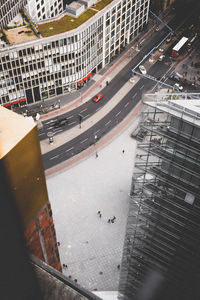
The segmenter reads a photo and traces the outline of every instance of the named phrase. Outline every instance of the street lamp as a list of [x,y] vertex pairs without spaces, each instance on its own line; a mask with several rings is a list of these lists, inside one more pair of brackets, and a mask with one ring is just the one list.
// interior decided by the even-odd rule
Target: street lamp
[[98,136],[96,135],[94,135],[94,144],[95,146],[98,138]]

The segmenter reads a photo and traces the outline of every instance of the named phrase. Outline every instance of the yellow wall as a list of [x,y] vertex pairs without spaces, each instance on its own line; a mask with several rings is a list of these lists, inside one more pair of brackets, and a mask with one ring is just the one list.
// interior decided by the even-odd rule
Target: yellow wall
[[7,154],[1,158],[0,163],[0,171],[4,173],[10,185],[8,187],[13,193],[17,203],[22,219],[22,221],[25,227],[29,224],[36,214],[44,205],[48,201],[48,197],[41,154],[40,147],[37,130],[36,126],[28,132]]

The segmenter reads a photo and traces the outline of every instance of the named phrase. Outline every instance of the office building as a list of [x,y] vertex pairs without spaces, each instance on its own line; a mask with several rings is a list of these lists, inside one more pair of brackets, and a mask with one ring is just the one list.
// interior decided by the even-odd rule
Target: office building
[[199,285],[200,275],[200,166],[200,118],[199,99],[195,99],[194,95],[168,94],[159,95],[146,95],[141,115],[140,130],[134,172],[132,180],[130,208],[128,219],[119,289],[123,299],[160,299],[164,300],[171,299],[182,300],[199,299],[200,291]]
[[[63,13],[63,17],[53,18],[52,22],[48,21],[43,21],[34,25],[34,21],[30,19],[31,8],[23,16],[27,25],[7,30],[3,30],[3,34],[1,38],[0,59],[0,104],[6,107],[17,106],[23,104],[29,104],[67,93],[80,88],[90,80],[91,76],[96,73],[112,60],[114,56],[121,52],[127,44],[134,40],[147,23],[148,19],[149,7],[150,0],[114,0],[105,5],[103,0],[86,9],[78,18],[68,13]],[[38,18],[44,15],[38,16],[41,7],[45,7],[40,5],[37,12],[31,12]],[[45,18],[49,16],[45,13],[47,5],[44,11]],[[37,2],[34,0],[33,11]],[[56,16],[56,10],[52,13]],[[10,6],[6,6],[8,11]],[[48,2],[44,0],[44,4]],[[59,8],[57,12],[59,15]]]

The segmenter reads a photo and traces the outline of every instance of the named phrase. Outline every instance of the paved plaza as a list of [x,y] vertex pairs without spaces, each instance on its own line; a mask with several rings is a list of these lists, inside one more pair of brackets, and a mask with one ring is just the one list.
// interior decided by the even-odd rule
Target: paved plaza
[[[90,290],[107,291],[115,291],[118,289],[119,275],[120,271],[117,267],[120,263],[122,255],[129,201],[129,194],[133,169],[136,144],[135,140],[130,137],[130,134],[137,125],[138,120],[133,120],[127,129],[103,148],[97,150],[97,157],[96,153],[73,166],[47,178],[47,184],[49,197],[52,207],[55,226],[57,234],[57,239],[60,243],[60,255],[62,264],[67,264],[68,268],[63,269],[64,274],[78,280],[80,285]],[[108,219],[114,216],[116,216],[115,223],[107,223]],[[101,210],[101,219],[96,213]]]

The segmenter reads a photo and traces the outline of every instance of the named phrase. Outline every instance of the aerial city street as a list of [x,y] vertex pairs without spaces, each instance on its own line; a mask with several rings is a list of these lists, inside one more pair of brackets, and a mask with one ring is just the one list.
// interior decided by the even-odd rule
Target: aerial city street
[[[37,137],[40,147],[48,195],[51,208],[48,218],[53,217],[62,272],[61,281],[85,299],[166,300],[155,296],[133,298],[136,286],[140,287],[143,270],[139,268],[146,262],[142,253],[132,251],[135,245],[132,239],[137,238],[136,223],[141,221],[144,210],[140,203],[144,201],[143,191],[136,195],[133,174],[138,165],[144,176],[144,181],[137,178],[139,183],[155,181],[157,186],[161,184],[148,169],[142,170],[144,161],[147,165],[148,157],[143,152],[143,146],[150,153],[153,139],[155,148],[166,140],[166,149],[170,144],[167,137],[173,118],[167,123],[162,113],[168,113],[172,107],[164,109],[157,118],[155,108],[154,116],[144,118],[145,113],[152,113],[155,104],[144,105],[146,95],[153,95],[155,103],[161,101],[168,103],[177,100],[198,101],[200,92],[200,4],[198,0],[162,0],[80,0],[76,1],[52,0],[6,0],[0,7],[0,103],[3,109],[9,110],[34,123],[37,128]],[[145,211],[146,216],[157,213],[153,197],[150,213]],[[161,155],[158,150],[159,161],[150,161],[162,169]],[[37,252],[31,253],[51,266],[45,255],[38,257]],[[194,204],[191,190],[185,202]],[[175,245],[164,242],[164,247],[172,249]],[[145,128],[145,121],[152,130],[151,134]],[[184,112],[191,106],[182,104]],[[57,279],[60,275],[49,272]],[[160,138],[159,134],[162,130],[166,132]],[[147,135],[146,144],[140,146]],[[150,236],[147,229],[144,239]],[[195,300],[200,298],[191,299],[186,296],[184,300]],[[69,299],[58,296],[54,299]],[[156,121],[160,129],[154,128]],[[146,224],[141,224],[141,232]],[[134,269],[134,281],[132,277],[132,269]],[[153,261],[152,256],[147,264]],[[170,149],[170,153],[176,153]]]

